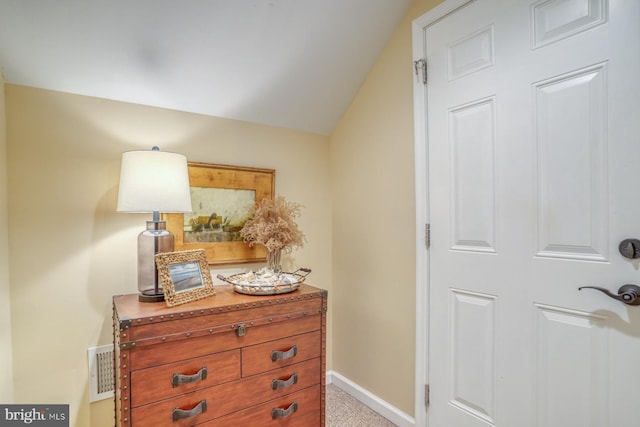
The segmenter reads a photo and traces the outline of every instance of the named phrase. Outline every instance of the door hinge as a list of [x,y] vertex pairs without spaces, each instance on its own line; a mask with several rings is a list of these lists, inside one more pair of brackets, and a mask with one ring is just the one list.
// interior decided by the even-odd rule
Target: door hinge
[[425,407],[427,407],[429,406],[430,396],[430,388],[429,384],[426,384],[425,387]]
[[430,239],[431,241],[430,232],[430,224],[425,224],[425,244],[427,249],[430,248]]
[[416,77],[416,78],[420,79],[420,72],[422,72],[422,82],[423,84],[427,84],[427,64],[425,59],[420,59],[415,61],[414,62],[414,66]]

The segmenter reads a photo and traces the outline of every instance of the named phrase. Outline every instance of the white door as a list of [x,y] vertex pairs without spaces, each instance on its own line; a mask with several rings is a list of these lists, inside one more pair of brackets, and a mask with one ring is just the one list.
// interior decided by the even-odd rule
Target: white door
[[621,284],[640,284],[640,263],[621,256],[618,246],[623,239],[640,236],[640,0],[474,0],[426,27],[428,164],[431,247],[429,251],[429,328],[428,373],[431,393],[427,418],[429,427],[467,427],[493,425],[504,427],[640,427],[640,306],[629,306],[593,289],[577,290],[582,286],[602,286],[616,293]]

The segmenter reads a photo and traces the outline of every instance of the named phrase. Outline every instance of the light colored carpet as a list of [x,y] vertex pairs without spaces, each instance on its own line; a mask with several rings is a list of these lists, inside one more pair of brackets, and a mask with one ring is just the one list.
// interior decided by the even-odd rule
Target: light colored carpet
[[328,384],[326,388],[326,427],[395,427],[395,425],[356,399],[333,384]]

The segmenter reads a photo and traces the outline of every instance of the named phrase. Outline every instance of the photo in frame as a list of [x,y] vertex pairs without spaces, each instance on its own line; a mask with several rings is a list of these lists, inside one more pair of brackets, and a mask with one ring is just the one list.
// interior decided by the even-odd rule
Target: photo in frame
[[201,299],[215,294],[215,289],[212,281],[211,274],[204,250],[200,249],[184,251],[163,253],[156,254],[156,264],[158,272],[158,278],[162,286],[165,298],[166,305],[170,307]]
[[240,231],[248,218],[249,212],[253,205],[265,198],[273,199],[275,190],[275,170],[259,168],[188,162],[188,166],[192,203],[192,212],[185,214],[163,214],[163,218],[167,223],[167,229],[175,235],[175,251],[204,249],[208,264],[222,264],[260,262],[266,260],[266,249],[260,245],[249,246],[240,235]]

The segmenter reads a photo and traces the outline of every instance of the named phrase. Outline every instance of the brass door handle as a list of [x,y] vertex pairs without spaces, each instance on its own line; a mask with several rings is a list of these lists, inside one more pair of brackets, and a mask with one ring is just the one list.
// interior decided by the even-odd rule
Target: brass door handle
[[601,287],[589,286],[584,286],[577,289],[580,290],[587,288],[591,289],[595,289],[603,293],[612,298],[622,302],[628,305],[633,305],[635,306],[640,305],[640,287],[635,285],[627,284],[620,287],[617,295],[611,292],[607,289]]

